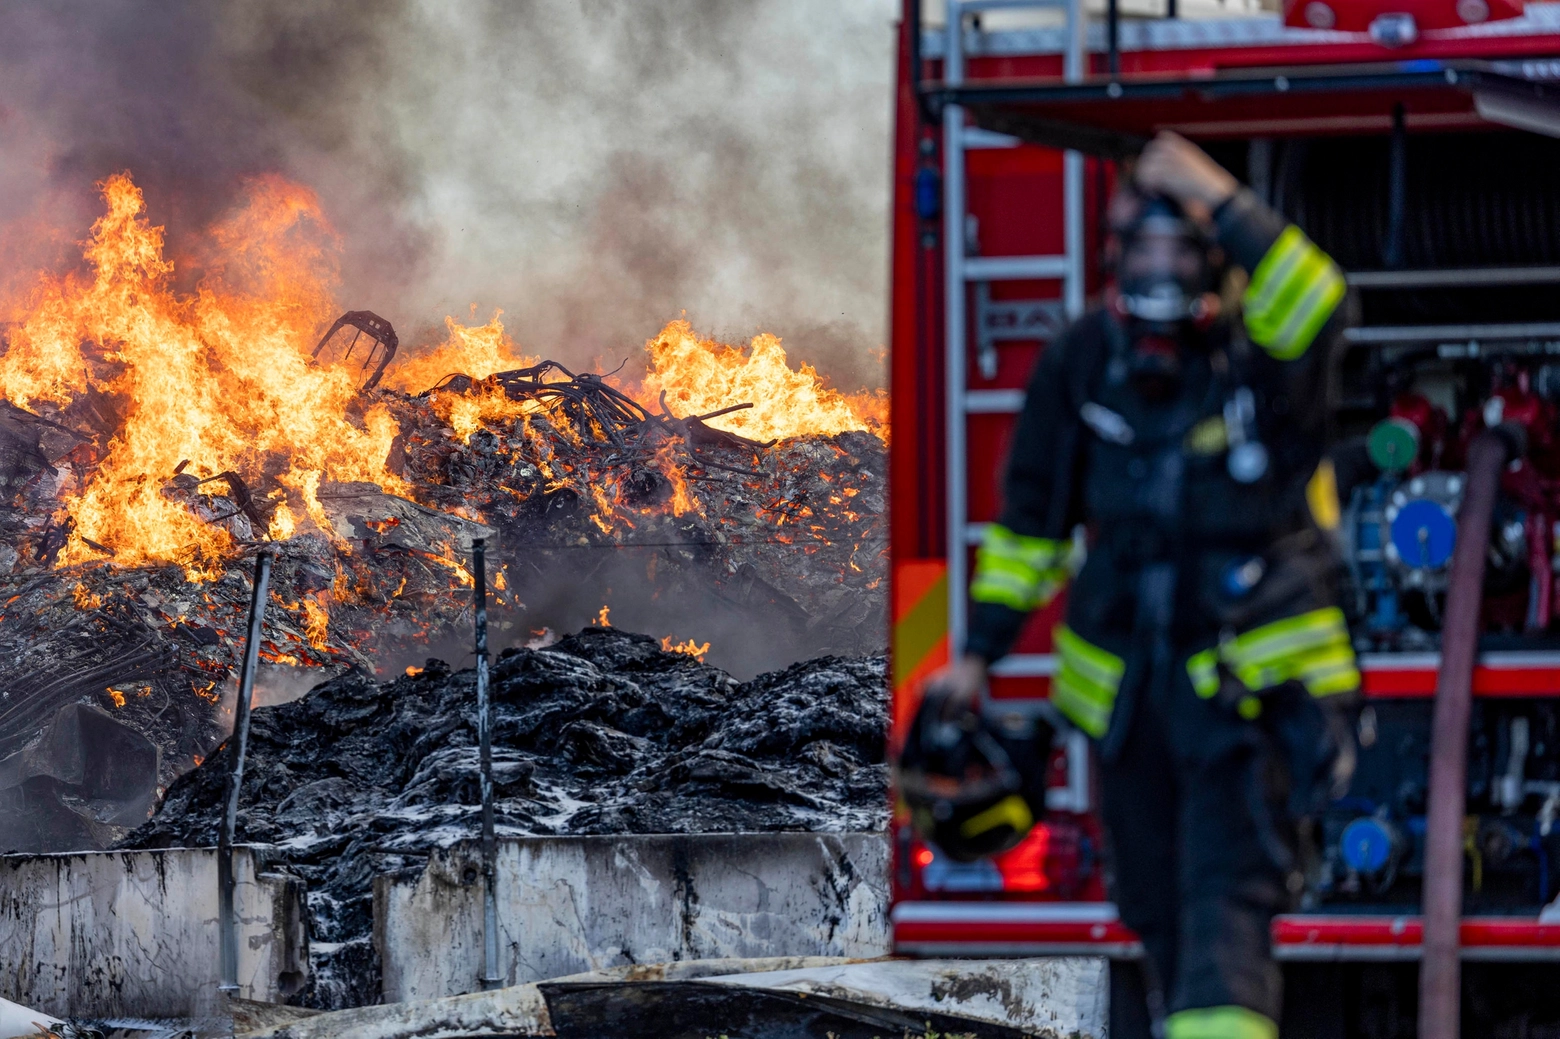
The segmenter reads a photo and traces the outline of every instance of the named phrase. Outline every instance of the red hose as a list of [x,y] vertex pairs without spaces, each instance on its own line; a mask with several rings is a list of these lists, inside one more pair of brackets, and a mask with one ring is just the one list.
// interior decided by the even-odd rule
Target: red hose
[[1463,860],[1467,741],[1473,672],[1477,652],[1483,579],[1492,514],[1501,473],[1508,454],[1508,443],[1498,432],[1486,431],[1470,445],[1466,475],[1468,483],[1458,519],[1457,534],[1442,629],[1441,661],[1433,719],[1423,893],[1424,912],[1418,1039],[1457,1039],[1460,1032],[1460,972],[1459,931],[1463,889]]

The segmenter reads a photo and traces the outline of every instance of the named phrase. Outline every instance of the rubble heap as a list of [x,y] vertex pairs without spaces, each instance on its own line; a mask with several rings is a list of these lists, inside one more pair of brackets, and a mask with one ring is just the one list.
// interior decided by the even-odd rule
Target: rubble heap
[[[492,666],[494,767],[499,835],[878,830],[887,824],[885,659],[822,657],[742,682],[685,654],[666,652],[650,637],[591,627],[548,648],[506,650]],[[434,659],[417,673],[380,684],[356,670],[293,702],[255,710],[237,827],[240,841],[274,845],[286,866],[308,882],[316,976],[306,999],[311,1006],[342,1006],[371,1001],[379,989],[369,944],[374,874],[420,867],[430,849],[477,836],[480,823],[473,670],[453,672]],[[157,815],[121,844],[130,848],[213,845],[217,837],[229,757],[227,745],[173,783]]]
[[[884,442],[863,431],[762,443],[719,431],[700,418],[649,412],[596,376],[548,363],[475,381],[460,375],[425,393],[366,390],[364,406],[385,407],[400,425],[390,467],[417,501],[366,482],[319,484],[309,528],[280,539],[260,656],[270,666],[309,669],[305,686],[352,668],[378,674],[470,638],[470,548],[478,536],[491,544],[494,645],[528,640],[539,629],[575,623],[627,589],[639,589],[641,617],[673,615],[696,628],[662,634],[703,654],[711,640],[741,647],[760,625],[767,634],[748,658],[732,661],[748,673],[814,653],[871,654],[884,649]],[[124,566],[111,558],[61,565],[59,555],[73,534],[55,493],[86,480],[109,434],[83,405],[40,416],[6,404],[0,418],[0,462],[9,506],[0,519],[0,850],[72,850],[105,846],[145,818],[158,792],[211,751],[231,721],[222,705],[241,656],[254,550],[291,491],[262,479],[170,473],[160,492],[231,535],[232,551],[161,565]],[[90,771],[91,754],[51,749],[76,744],[83,704],[91,708],[86,723],[134,744],[132,782],[119,767]]]

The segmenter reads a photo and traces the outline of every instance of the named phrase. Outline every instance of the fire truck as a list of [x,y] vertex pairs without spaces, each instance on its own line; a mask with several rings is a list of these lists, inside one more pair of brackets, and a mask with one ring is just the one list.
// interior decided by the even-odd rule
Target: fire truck
[[[1346,607],[1364,675],[1360,762],[1352,789],[1317,822],[1313,865],[1297,911],[1274,922],[1272,946],[1290,976],[1291,1006],[1320,1016],[1302,1032],[1399,1035],[1382,1014],[1412,1020],[1415,963],[1420,953],[1428,758],[1448,575],[1471,436],[1498,421],[1523,425],[1527,447],[1501,474],[1483,585],[1468,747],[1461,954],[1467,971],[1519,972],[1560,956],[1560,329],[1560,4],[1457,0],[1292,0],[1282,12],[1161,0],[1156,11],[1062,0],[946,0],[937,11],[906,0],[900,36],[892,236],[892,675],[896,731],[912,716],[921,681],[963,643],[974,546],[997,510],[1002,463],[1029,369],[1063,326],[1095,303],[1103,286],[1104,208],[1121,162],[1161,128],[1189,136],[1329,252],[1347,272],[1353,321],[1340,355],[1332,407],[1340,448],[1361,464],[1339,468]],[[893,936],[898,953],[928,956],[1091,954],[1112,957],[1115,995],[1130,991],[1140,947],[1109,901],[1088,742],[1074,734],[1055,753],[1045,819],[1011,852],[972,864],[950,861],[895,818]],[[1047,695],[1060,602],[1035,615],[1013,654],[996,666],[990,696],[997,709],[1024,711]]]

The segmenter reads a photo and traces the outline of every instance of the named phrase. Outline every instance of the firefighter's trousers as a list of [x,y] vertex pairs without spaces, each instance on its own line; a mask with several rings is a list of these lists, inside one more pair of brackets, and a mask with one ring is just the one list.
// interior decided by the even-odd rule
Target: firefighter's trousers
[[1166,1039],[1273,1039],[1280,1010],[1281,977],[1270,951],[1269,923],[1289,903],[1286,887],[1294,843],[1275,775],[1276,755],[1263,729],[1218,701],[1197,698],[1183,668],[1177,666],[1169,680],[1137,697],[1122,745],[1102,766],[1103,812],[1110,844],[1113,894],[1124,922],[1139,934],[1144,943],[1151,1015],[1164,1018]]

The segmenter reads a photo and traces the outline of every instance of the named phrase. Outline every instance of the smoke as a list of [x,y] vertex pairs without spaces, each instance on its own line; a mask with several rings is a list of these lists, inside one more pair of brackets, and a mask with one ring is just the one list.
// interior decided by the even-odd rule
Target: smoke
[[0,253],[0,292],[14,291],[28,270],[67,261],[96,210],[91,183],[119,169],[131,169],[174,247],[231,205],[245,175],[275,172],[315,189],[342,238],[340,301],[384,313],[412,342],[435,335],[445,316],[505,310],[505,324],[528,352],[611,366],[684,311],[699,329],[734,338],[770,330],[847,387],[879,384],[886,306],[894,0],[617,0],[613,2],[262,0],[222,5],[193,0],[73,0],[0,9]]

